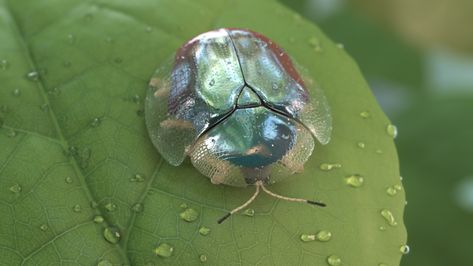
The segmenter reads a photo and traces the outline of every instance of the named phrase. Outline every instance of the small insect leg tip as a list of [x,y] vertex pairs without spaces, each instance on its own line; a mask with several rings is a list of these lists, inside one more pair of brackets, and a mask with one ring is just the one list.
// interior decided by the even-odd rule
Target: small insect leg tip
[[227,218],[231,216],[231,213],[227,213],[227,214],[218,220],[217,223],[220,224],[224,222]]
[[308,200],[307,199],[307,203],[314,205],[316,205],[322,207],[326,207],[327,205],[325,203],[319,202]]

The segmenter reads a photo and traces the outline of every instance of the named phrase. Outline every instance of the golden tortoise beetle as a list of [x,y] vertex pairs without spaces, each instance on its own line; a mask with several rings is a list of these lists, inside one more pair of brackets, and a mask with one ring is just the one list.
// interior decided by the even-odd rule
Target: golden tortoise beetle
[[245,203],[218,220],[219,224],[234,213],[248,206],[257,196],[261,189],[270,195],[280,199],[326,206],[322,203],[303,199],[285,197],[269,191],[266,186],[277,182],[301,170],[314,150],[314,137],[322,144],[327,144],[330,140],[332,121],[328,104],[322,91],[309,79],[301,75],[301,71],[278,45],[259,33],[249,30],[230,28],[223,28],[203,33],[190,40],[177,50],[173,60],[159,68],[151,79],[145,107],[146,123],[151,140],[165,160],[175,166],[180,165],[188,155],[193,165],[214,183],[242,187],[249,185],[256,185],[256,193]]

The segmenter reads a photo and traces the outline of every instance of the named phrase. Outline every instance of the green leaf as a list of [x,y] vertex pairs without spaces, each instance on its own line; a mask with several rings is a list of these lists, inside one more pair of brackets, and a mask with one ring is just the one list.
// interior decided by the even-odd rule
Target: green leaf
[[[194,264],[204,262],[212,264],[325,265],[339,257],[344,265],[398,265],[401,257],[400,246],[406,243],[406,234],[403,222],[404,192],[391,197],[385,191],[390,185],[400,185],[398,163],[394,143],[385,130],[389,122],[372,96],[356,65],[344,51],[336,46],[315,26],[278,3],[270,0],[258,1],[124,1],[3,1],[0,8],[0,60],[5,60],[0,75],[0,191],[0,259],[9,265],[45,265],[66,264],[97,265]],[[304,172],[270,188],[283,195],[321,200],[328,205],[325,209],[281,201],[262,195],[251,207],[255,210],[253,216],[238,214],[219,226],[216,221],[229,210],[245,201],[253,192],[253,188],[243,189],[213,185],[187,162],[183,166],[173,167],[162,161],[148,138],[143,119],[143,100],[149,79],[156,68],[184,42],[199,33],[218,27],[250,28],[268,36],[285,48],[322,86],[330,103],[334,120],[333,138],[330,144],[317,147]],[[332,234],[328,241],[301,241],[301,234],[327,235],[327,230]],[[187,207],[197,211],[197,219],[183,220],[180,215]],[[390,226],[381,213],[385,209],[391,211],[398,226]],[[322,163],[340,163],[342,167],[326,171],[319,169]],[[360,188],[352,179],[347,185],[346,177],[364,178]],[[359,115],[362,111],[369,111],[369,119]],[[320,44],[320,52],[314,46],[314,41]]]

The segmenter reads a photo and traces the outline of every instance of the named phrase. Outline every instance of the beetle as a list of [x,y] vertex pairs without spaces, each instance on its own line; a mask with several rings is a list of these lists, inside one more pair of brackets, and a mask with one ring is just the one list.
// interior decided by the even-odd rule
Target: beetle
[[231,215],[248,206],[257,196],[261,189],[270,195],[280,199],[325,206],[324,203],[303,199],[285,197],[269,191],[266,186],[273,184],[303,169],[304,164],[312,154],[315,144],[314,138],[324,145],[329,143],[332,129],[332,120],[328,103],[322,91],[278,45],[262,34],[249,30],[233,28],[222,28],[200,34],[181,46],[170,61],[158,69],[151,79],[145,105],[145,120],[151,140],[164,159],[172,165],[179,166],[188,155],[195,168],[210,179],[212,183],[241,187],[256,185],[256,192],[249,200],[220,219],[219,224]]

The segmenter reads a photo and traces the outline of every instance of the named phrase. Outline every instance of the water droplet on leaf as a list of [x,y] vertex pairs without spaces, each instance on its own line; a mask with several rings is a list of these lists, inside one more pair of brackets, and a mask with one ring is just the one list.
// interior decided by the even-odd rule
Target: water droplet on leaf
[[410,252],[410,248],[409,246],[404,244],[405,245],[401,245],[400,248],[400,252],[403,254],[408,254]]
[[66,176],[65,181],[67,184],[71,184],[73,181],[72,177],[67,177]]
[[199,260],[202,262],[206,262],[207,260],[207,256],[203,254],[202,253],[199,257]]
[[253,217],[255,213],[254,209],[250,208],[247,209],[242,213],[247,216]]
[[93,220],[95,223],[100,223],[104,222],[104,218],[102,216],[98,215],[94,217]]
[[90,123],[91,127],[96,127],[100,125],[101,123],[101,118],[97,117],[95,117],[95,119],[94,117]]
[[22,191],[22,187],[18,184],[16,184],[12,186],[8,189],[12,192],[15,193],[20,193]]
[[143,211],[143,205],[139,203],[137,203],[133,205],[132,208],[133,211],[138,213]]
[[76,212],[81,212],[81,210],[82,210],[80,205],[78,204],[77,204],[73,206],[73,211]]
[[364,149],[366,146],[364,142],[358,142],[357,145],[359,148]]
[[317,240],[318,240],[322,242],[326,242],[330,240],[332,236],[332,233],[330,231],[324,230],[319,231],[316,235]]
[[199,229],[199,231],[200,235],[205,236],[207,236],[210,232],[211,231],[210,228],[204,227],[206,226],[201,226]]
[[35,71],[31,71],[26,74],[26,78],[30,81],[36,82],[39,81],[39,72]]
[[155,247],[154,253],[159,256],[162,257],[170,257],[172,254],[174,250],[174,248],[168,244],[165,243],[161,243],[156,249]]
[[337,266],[341,265],[342,262],[340,258],[336,255],[332,255],[328,257],[327,258],[327,263],[332,266]]
[[397,127],[395,125],[389,124],[388,126],[387,124],[386,131],[387,133],[390,137],[395,138],[397,137],[398,133]]
[[362,111],[360,114],[361,117],[365,119],[366,119],[371,117],[371,113],[368,111]]
[[115,244],[119,242],[121,236],[118,230],[114,228],[112,228],[108,227],[104,229],[103,234],[104,237],[106,241],[107,241],[110,243]]
[[314,241],[316,238],[316,236],[312,234],[301,234],[300,238],[303,242],[307,242]]
[[355,175],[357,174],[346,177],[345,180],[346,184],[352,187],[357,188],[361,187],[362,186],[364,182],[364,178],[362,176],[358,175]]
[[342,166],[341,164],[337,163],[332,163],[334,164],[328,163],[321,163],[319,167],[321,170],[328,171],[338,168],[341,168]]
[[145,180],[145,179],[144,175],[138,173],[136,174],[130,178],[130,182],[144,182]]
[[48,230],[48,228],[49,228],[47,224],[42,224],[40,227],[41,230],[44,231]]
[[115,211],[117,207],[116,204],[115,204],[111,202],[108,203],[104,206],[107,211],[111,212]]
[[382,216],[390,226],[397,226],[397,223],[391,211],[387,210],[388,209],[384,209],[380,211]]
[[17,97],[21,96],[21,90],[17,88],[18,89],[14,89],[12,93],[15,97]]
[[191,208],[187,208],[182,212],[180,214],[181,219],[182,219],[187,222],[192,222],[196,220],[198,218],[199,214],[198,212]]
[[3,60],[0,60],[0,68],[1,70],[5,70],[9,68],[9,61],[5,59],[1,59]]

